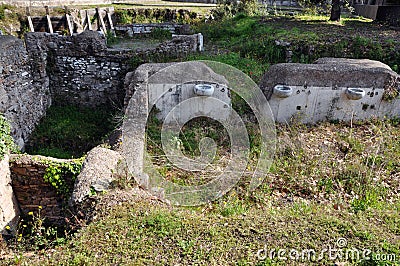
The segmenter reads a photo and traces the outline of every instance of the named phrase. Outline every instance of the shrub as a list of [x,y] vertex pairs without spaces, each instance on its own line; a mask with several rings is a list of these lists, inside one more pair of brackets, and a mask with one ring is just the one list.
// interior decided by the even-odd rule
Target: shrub
[[14,143],[12,138],[10,134],[10,126],[8,122],[1,113],[0,115],[0,160],[2,160],[3,159],[5,154],[6,154],[10,151],[14,151],[15,149]]
[[0,5],[0,20],[4,19],[5,17],[5,11],[6,9],[10,9],[11,7],[10,5],[4,4],[2,5]]

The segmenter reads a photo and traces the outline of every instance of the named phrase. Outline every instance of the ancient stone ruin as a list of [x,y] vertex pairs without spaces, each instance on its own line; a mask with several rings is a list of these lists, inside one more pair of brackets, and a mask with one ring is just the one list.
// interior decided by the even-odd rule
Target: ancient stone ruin
[[264,76],[260,84],[269,102],[276,121],[284,123],[289,122],[294,119],[304,123],[316,123],[322,121],[339,121],[362,120],[371,118],[398,117],[400,112],[400,103],[397,97],[400,86],[400,76],[385,64],[375,61],[363,59],[353,59],[321,58],[313,64],[299,64],[293,63],[279,64],[272,66]]
[[[124,49],[111,49],[107,47],[105,37],[95,31],[86,31],[82,34],[71,36],[61,36],[57,34],[41,33],[27,33],[24,41],[10,36],[0,36],[0,111],[11,124],[13,137],[17,145],[23,149],[33,130],[51,104],[62,105],[72,105],[86,107],[109,106],[122,106],[128,90],[124,88],[124,77],[129,71],[134,70],[136,66],[133,62],[145,61],[154,56],[172,58],[185,56],[202,49],[202,35],[177,35],[153,48],[136,50]],[[0,196],[0,232],[7,233],[4,229],[6,225],[14,226],[20,212],[25,213],[43,208],[41,212],[50,222],[62,223],[65,215],[63,210],[69,200],[43,179],[46,170],[55,163],[73,162],[69,160],[63,160],[27,155],[12,155],[10,161],[8,157],[1,161]],[[93,184],[88,181],[89,186],[80,185],[87,172],[93,180],[93,171],[87,170],[99,167],[99,161],[91,165],[92,157],[90,152],[84,166],[73,199],[81,200],[80,193],[87,193],[87,188],[93,185],[99,189],[108,186],[111,179],[103,171],[101,176],[95,175],[95,177],[104,178],[101,183],[97,179]],[[110,158],[110,150],[102,149],[101,156]],[[73,188],[73,181],[66,180],[70,187]],[[95,149],[92,154],[97,154]]]
[[[146,122],[150,108],[154,104],[160,111],[160,118],[164,119],[174,105],[196,96],[195,86],[202,85],[201,89],[213,88],[215,96],[223,103],[222,108],[231,104],[229,91],[232,84],[228,84],[225,77],[217,74],[201,62],[177,65],[178,72],[164,71],[174,63],[136,65],[131,63],[133,58],[140,62],[154,56],[178,57],[202,50],[202,37],[198,34],[178,36],[157,46],[146,50],[113,49],[107,48],[105,38],[97,32],[89,31],[68,37],[45,33],[28,33],[24,41],[8,36],[0,36],[0,111],[12,124],[12,135],[19,147],[23,148],[33,130],[51,104],[69,104],[93,107],[116,104],[124,108],[127,114],[134,114],[136,126],[123,139],[134,153],[135,160],[130,161],[131,172],[145,185],[149,181],[143,170]],[[387,66],[377,61],[323,58],[312,64],[279,64],[271,67],[265,74],[260,84],[276,121],[285,123],[295,120],[307,123],[331,120],[361,120],[373,117],[396,116],[400,115],[398,94],[400,87],[400,77]],[[26,155],[11,155],[0,162],[0,230],[16,221],[20,211],[25,214],[43,205],[43,215],[56,222],[62,222],[64,214],[61,208],[68,203],[72,206],[81,204],[91,192],[107,189],[116,177],[116,169],[125,160],[118,152],[99,147],[89,152],[71,198],[65,198],[43,179],[44,172],[54,161],[62,164],[62,160]],[[71,188],[74,182],[66,180]],[[223,113],[223,108],[217,111]]]

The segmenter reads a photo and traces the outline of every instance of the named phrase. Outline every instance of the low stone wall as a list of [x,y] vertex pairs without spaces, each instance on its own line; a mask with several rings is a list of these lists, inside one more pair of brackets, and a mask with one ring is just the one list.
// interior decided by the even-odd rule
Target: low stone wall
[[119,25],[115,26],[115,28],[116,32],[120,34],[127,35],[131,37],[132,37],[137,34],[145,34],[150,33],[154,30],[156,29],[160,29],[168,31],[172,33],[173,34],[187,34],[191,31],[189,25],[185,24],[162,23],[142,23],[140,24]]
[[7,156],[2,160],[0,162],[0,235],[6,233],[5,226],[10,225],[8,226],[14,227],[18,219],[19,215],[19,208],[17,202],[13,193],[13,190],[11,186],[11,182],[8,156]]
[[[40,156],[22,155],[12,155],[10,159],[10,166],[12,185],[14,193],[23,214],[27,214],[31,212],[37,213],[41,205],[41,216],[54,223],[63,223],[65,215],[64,210],[68,203],[68,198],[57,192],[56,188],[47,182],[43,178],[47,168],[53,163],[71,162],[73,160],[63,160]],[[73,188],[74,181],[67,178],[66,181],[69,187]]]
[[400,101],[399,97],[400,89],[400,75],[391,70],[390,67],[380,62],[366,59],[320,58],[313,64],[286,63],[273,65],[264,75],[261,81],[260,86],[269,102],[273,114],[276,121],[282,123],[290,123],[293,119],[298,122],[314,124],[323,121],[346,121],[367,120],[373,118],[383,119],[389,117],[399,117],[399,111]]
[[16,6],[36,6],[40,7],[45,6],[56,6],[75,5],[89,5],[106,4],[110,4],[113,2],[109,0],[55,0],[2,0],[4,1],[0,1],[0,4],[8,4]]
[[44,115],[51,102],[49,90],[49,83],[46,75],[32,75],[29,58],[23,42],[15,37],[9,36],[0,36],[0,111],[9,121],[12,127],[12,135],[15,140],[17,145],[22,148],[28,139],[30,134],[38,122]]
[[137,66],[131,62],[144,62],[157,59],[181,57],[203,49],[202,36],[197,34],[191,35],[182,35],[174,36],[172,40],[159,44],[156,48],[142,50],[116,49],[107,49],[105,37],[94,31],[86,31],[78,35],[70,36],[61,36],[56,34],[40,33],[28,33],[25,38],[27,49],[31,59],[34,79],[49,76],[51,96],[55,104],[68,104],[72,105],[94,107],[102,105],[122,106],[125,95],[123,84],[126,73],[132,70]]
[[121,102],[124,96],[122,82],[128,65],[127,61],[129,57],[108,52],[106,44],[105,37],[94,31],[86,31],[78,35],[72,36],[61,36],[56,34],[40,33],[28,33],[25,38],[27,50],[31,57],[34,71],[34,76],[37,78],[41,76],[49,76],[50,80],[50,92],[55,104],[71,104],[79,106],[86,106],[93,107],[101,105],[112,105],[110,104]]

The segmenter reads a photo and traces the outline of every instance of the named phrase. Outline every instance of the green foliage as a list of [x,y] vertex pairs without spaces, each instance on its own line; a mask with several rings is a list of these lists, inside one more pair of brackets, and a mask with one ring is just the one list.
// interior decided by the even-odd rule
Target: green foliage
[[151,36],[149,37],[162,41],[168,40],[172,38],[172,35],[170,31],[168,30],[163,29],[159,28],[154,28],[156,29],[153,29],[149,35]]
[[[319,58],[326,57],[366,58],[380,61],[389,65],[395,71],[399,71],[399,63],[400,53],[399,44],[392,39],[374,38],[372,34],[378,35],[378,29],[372,28],[368,20],[357,18],[343,18],[340,26],[327,22],[328,17],[304,15],[290,19],[278,17],[268,19],[240,14],[231,18],[227,18],[221,21],[215,21],[198,24],[195,31],[202,32],[207,43],[213,42],[213,52],[210,59],[217,59],[225,54],[238,53],[240,59],[245,60],[249,59],[262,65],[268,65],[287,61],[287,44],[292,52],[291,58],[292,62],[311,63]],[[242,70],[247,70],[243,65],[235,64]],[[257,76],[251,76],[257,82]],[[371,31],[370,35],[362,33]],[[387,32],[388,36],[392,33]]]
[[204,33],[205,38],[215,43],[223,50],[227,49],[232,52],[238,53],[241,59],[251,60],[259,62],[263,65],[285,62],[286,58],[285,48],[275,44],[276,35],[290,35],[286,30],[278,30],[266,25],[260,25],[257,17],[251,17],[243,15],[239,15],[232,18],[207,24],[198,25],[197,31]]
[[118,38],[113,31],[109,30],[108,29],[106,33],[107,45],[110,46],[114,44],[118,43],[119,39]]
[[121,24],[144,23],[154,23],[171,22],[184,23],[189,24],[198,21],[198,17],[197,13],[187,10],[180,9],[178,10],[173,9],[157,8],[131,8],[127,9],[125,8],[123,9],[116,9],[115,12],[117,18],[117,22]]
[[254,15],[257,13],[258,9],[258,1],[254,0],[245,0],[241,1],[231,0],[218,0],[218,4],[216,9],[212,10],[213,16],[218,19],[229,18],[230,18],[237,15],[240,16],[250,15]]
[[84,158],[82,158],[72,161],[74,162],[62,162],[64,163],[51,162],[47,168],[43,177],[45,181],[49,183],[56,189],[59,194],[64,196],[67,199],[70,195],[75,181],[81,170]]
[[69,158],[73,157],[78,158],[95,146],[99,145],[104,137],[114,128],[113,119],[114,114],[112,109],[102,108],[99,107],[95,109],[87,108],[80,108],[72,106],[51,106],[48,110],[46,115],[35,129],[26,148],[27,152],[31,154],[37,154],[59,158]]
[[132,18],[129,14],[128,10],[124,9],[120,10],[116,10],[115,14],[116,14],[118,22],[122,24],[131,24],[132,22]]
[[17,152],[17,149],[12,138],[10,134],[10,126],[8,122],[1,113],[0,115],[0,160],[4,159],[4,155],[11,151],[12,152]]
[[225,53],[214,55],[201,54],[191,55],[187,57],[187,60],[210,60],[219,62],[224,63],[230,65],[239,69],[246,74],[256,82],[260,81],[262,76],[268,68],[269,64],[258,61],[249,57],[243,57],[237,52],[232,52],[228,53]]
[[327,13],[328,7],[328,1],[326,0],[300,0],[298,1],[299,5],[303,7],[307,13],[314,14],[323,13]]
[[[14,249],[20,252],[29,251],[36,251],[51,248],[57,245],[64,244],[66,240],[66,236],[67,232],[62,230],[64,228],[60,227],[58,228],[53,225],[50,225],[42,215],[41,212],[47,206],[38,206],[38,209],[35,211],[30,211],[27,215],[23,215],[16,228],[15,232],[11,232],[11,227],[6,227],[13,236],[9,243]],[[16,260],[20,260],[17,257]]]
[[5,11],[6,9],[10,9],[14,8],[10,5],[6,4],[2,4],[1,6],[0,4],[0,20],[4,19],[5,17]]
[[163,212],[156,212],[158,213],[153,213],[148,216],[147,216],[141,221],[142,222],[137,224],[140,228],[144,228],[144,230],[150,233],[154,234],[158,236],[167,236],[173,234],[174,231],[179,229],[181,225],[179,220],[169,213]]

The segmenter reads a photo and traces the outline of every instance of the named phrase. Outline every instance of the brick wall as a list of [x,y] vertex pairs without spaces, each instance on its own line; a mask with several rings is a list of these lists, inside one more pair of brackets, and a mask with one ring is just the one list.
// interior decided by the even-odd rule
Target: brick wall
[[[41,205],[41,215],[51,222],[56,223],[64,223],[65,209],[67,206],[69,198],[67,198],[56,190],[52,185],[44,180],[44,174],[51,163],[71,162],[71,160],[66,160],[56,159],[48,157],[27,155],[12,155],[10,161],[10,166],[12,185],[14,192],[22,213],[26,214],[32,211],[36,213]],[[67,177],[66,182],[72,190],[74,183],[75,182]]]

